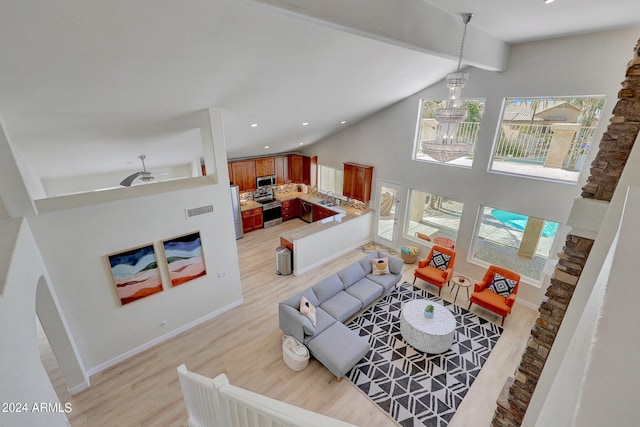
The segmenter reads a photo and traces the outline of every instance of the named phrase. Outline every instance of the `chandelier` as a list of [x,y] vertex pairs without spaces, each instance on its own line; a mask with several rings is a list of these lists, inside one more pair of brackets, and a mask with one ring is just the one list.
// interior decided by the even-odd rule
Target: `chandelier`
[[451,161],[464,156],[472,149],[470,144],[457,142],[457,133],[459,124],[465,120],[467,116],[467,109],[462,105],[461,94],[462,88],[464,88],[469,78],[469,73],[460,72],[462,60],[464,44],[467,30],[467,25],[473,15],[472,13],[463,13],[462,18],[464,25],[464,29],[460,49],[457,68],[456,72],[447,74],[446,79],[447,85],[449,92],[448,97],[439,108],[435,109],[434,116],[439,124],[437,133],[435,138],[435,142],[422,142],[422,151],[439,162],[444,163]]

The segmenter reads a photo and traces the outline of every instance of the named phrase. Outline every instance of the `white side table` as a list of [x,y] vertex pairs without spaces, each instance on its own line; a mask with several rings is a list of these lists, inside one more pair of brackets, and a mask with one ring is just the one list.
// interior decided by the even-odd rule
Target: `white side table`
[[[452,346],[456,323],[455,318],[451,312],[443,306],[435,302],[426,300],[414,300],[405,304],[402,310],[400,325],[401,333],[406,342],[417,350],[433,354],[445,352]],[[434,315],[431,319],[424,317],[424,307],[429,304],[434,305]]]

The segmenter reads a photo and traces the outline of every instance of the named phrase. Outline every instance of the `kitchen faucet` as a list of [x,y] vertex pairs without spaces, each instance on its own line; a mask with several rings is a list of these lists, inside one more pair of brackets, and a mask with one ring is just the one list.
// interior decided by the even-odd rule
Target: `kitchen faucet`
[[332,197],[332,201],[333,205],[336,205],[336,196],[334,192],[330,190],[330,191],[327,192],[327,196],[328,196]]

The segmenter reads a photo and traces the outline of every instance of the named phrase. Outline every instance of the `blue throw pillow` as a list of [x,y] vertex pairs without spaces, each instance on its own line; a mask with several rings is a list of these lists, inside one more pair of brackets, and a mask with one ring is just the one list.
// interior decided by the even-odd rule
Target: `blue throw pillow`
[[504,297],[504,298],[508,298],[517,284],[517,281],[510,279],[504,277],[498,273],[495,273],[493,280],[491,284],[488,289]]
[[443,271],[447,269],[451,256],[442,253],[434,249],[431,261],[428,265],[443,270]]

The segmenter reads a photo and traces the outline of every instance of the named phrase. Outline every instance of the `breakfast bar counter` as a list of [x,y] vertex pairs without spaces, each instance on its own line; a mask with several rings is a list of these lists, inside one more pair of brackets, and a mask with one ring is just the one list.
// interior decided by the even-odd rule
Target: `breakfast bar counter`
[[[337,214],[281,234],[281,241],[293,251],[293,273],[297,275],[307,271],[370,241],[373,214],[371,209],[357,209],[352,206],[341,206],[327,207]],[[312,203],[316,203],[324,199],[304,194],[296,197]]]

